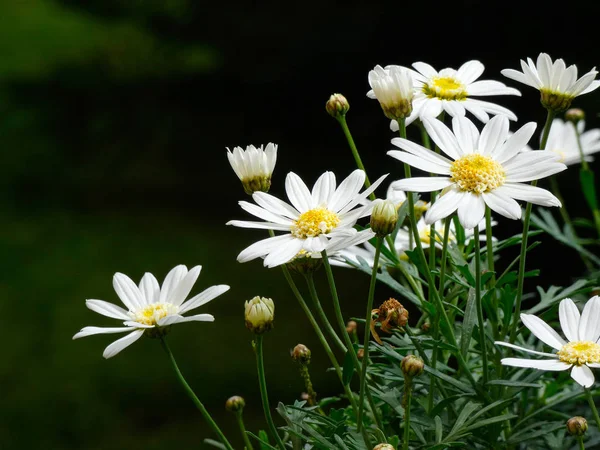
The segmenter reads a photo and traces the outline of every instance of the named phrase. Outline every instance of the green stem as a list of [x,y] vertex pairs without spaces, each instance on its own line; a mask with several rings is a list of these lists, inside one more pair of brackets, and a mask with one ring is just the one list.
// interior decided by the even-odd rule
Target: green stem
[[475,261],[475,296],[479,331],[480,337],[480,343],[482,355],[483,375],[483,385],[487,384],[488,378],[487,344],[486,342],[485,327],[482,304],[481,291],[481,263],[480,252],[479,229],[478,224],[474,229]]
[[364,353],[362,367],[362,372],[360,378],[358,425],[360,428],[362,425],[363,408],[365,392],[368,388],[366,385],[367,371],[369,360],[369,346],[371,326],[370,326],[372,319],[371,317],[372,313],[378,263],[380,257],[382,242],[382,238],[377,236],[376,243],[376,249],[374,259],[374,263],[370,281],[365,320],[363,347]]
[[412,379],[407,378],[405,379],[404,400],[404,431],[403,450],[409,450],[410,430],[410,415],[412,392]]
[[335,343],[340,349],[344,354],[348,350],[335,331],[322,307],[317,293],[312,274],[306,274],[305,277],[313,303],[315,307],[323,325]]
[[183,376],[168,345],[165,337],[161,337],[161,343],[164,349],[167,354],[175,372],[177,378],[187,394],[219,439],[228,450],[233,450],[233,448],[225,436],[202,403],[198,398]]
[[269,404],[263,358],[263,334],[256,334],[255,347],[258,376],[261,397],[265,418],[271,434],[280,450],[286,450],[285,446],[279,435],[274,423],[271,413]]
[[249,437],[246,431],[242,415],[242,411],[241,410],[236,412],[236,418],[244,443],[246,450],[253,450],[253,447],[249,439]]
[[600,417],[597,409],[594,402],[593,397],[590,390],[586,388],[584,388],[588,402],[592,411],[594,418],[599,429],[600,429]]
[[[487,261],[488,269],[492,274],[489,286],[494,287],[496,283],[496,277],[494,263],[493,243],[492,226],[491,212],[490,208],[486,205],[486,211],[485,215],[486,223],[486,243]],[[478,238],[478,235],[473,237]]]
[[[365,172],[365,180],[364,184],[366,188],[370,187],[371,183],[370,182],[363,164],[356,146],[353,139],[346,121],[345,116],[342,115],[336,118],[341,126],[350,148],[356,164],[359,169]],[[375,200],[375,196],[372,192],[369,196],[370,200]]]
[[[351,357],[354,365],[357,371],[362,367],[350,338],[347,332],[346,327],[341,308],[334,277],[328,258],[326,250],[323,250],[322,257],[333,301],[334,309],[338,325]],[[368,402],[370,406],[374,420],[378,428],[383,430],[382,422],[378,415],[376,406],[370,391],[367,389],[366,393]],[[364,405],[364,400],[363,391],[361,391],[358,408],[357,428],[360,432],[362,428],[362,412]],[[368,349],[364,349],[365,353],[363,358],[362,373],[360,380],[361,385],[366,382],[366,370],[365,368],[368,364]],[[379,257],[376,252],[376,257],[374,261],[373,272],[377,271]],[[379,250],[381,248],[381,239],[378,239]],[[367,323],[364,328],[369,328]]]
[[[520,256],[519,263],[517,291],[514,311],[509,341],[513,345],[516,338],[520,315],[523,292],[527,244],[530,219],[532,207],[532,203],[528,202],[525,211]],[[547,117],[540,146],[541,150],[545,149],[552,122],[556,113],[548,109]],[[531,184],[534,188],[537,184],[537,180],[533,180]]]
[[580,450],[585,450],[584,442],[583,440],[583,436],[578,436],[577,439],[579,443],[579,446]]

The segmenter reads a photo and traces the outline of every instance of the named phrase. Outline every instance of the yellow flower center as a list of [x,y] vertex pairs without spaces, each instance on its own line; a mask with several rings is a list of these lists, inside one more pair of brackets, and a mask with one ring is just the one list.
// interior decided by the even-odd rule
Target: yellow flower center
[[459,186],[461,190],[479,194],[491,191],[503,185],[505,181],[506,177],[504,169],[500,163],[486,156],[479,154],[471,154],[462,157],[452,163],[450,168],[451,180]]
[[450,100],[462,100],[466,99],[468,95],[464,85],[458,80],[452,77],[435,77],[428,83],[424,84],[423,91],[428,97],[432,98],[436,97],[441,99]]
[[569,364],[580,365],[591,363],[600,363],[600,344],[589,341],[574,341],[566,344],[559,350],[557,354],[560,360],[561,361]]
[[307,211],[301,214],[291,227],[291,231],[292,235],[298,238],[304,239],[317,236],[324,233],[328,233],[339,225],[340,221],[339,217],[335,213],[328,210],[325,208],[319,207]]
[[141,309],[130,314],[133,320],[144,325],[156,325],[159,320],[169,315],[176,314],[180,308],[170,303],[154,303],[149,305],[148,305]]

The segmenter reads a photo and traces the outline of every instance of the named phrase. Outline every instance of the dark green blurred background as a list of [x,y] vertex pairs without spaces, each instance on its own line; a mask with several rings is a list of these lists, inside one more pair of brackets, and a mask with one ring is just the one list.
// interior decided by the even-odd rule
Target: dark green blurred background
[[[298,399],[303,386],[287,352],[300,341],[312,348],[315,387],[322,396],[338,393],[335,377],[326,371],[327,362],[278,270],[265,270],[260,262],[237,264],[236,254],[265,233],[225,227],[226,220],[247,217],[235,203],[246,196],[228,164],[225,147],[278,143],[280,149],[271,192],[283,196],[284,175],[293,169],[311,185],[324,170],[333,169],[341,180],[354,166],[338,126],[324,111],[324,103],[332,92],[343,92],[352,104],[348,119],[372,179],[391,171],[389,181],[400,177],[400,166],[385,155],[392,135],[377,103],[366,98],[368,71],[376,64],[403,64],[424,60],[440,68],[479,58],[487,66],[483,78],[502,80],[499,69],[518,66],[518,60],[545,51],[586,71],[599,62],[596,47],[597,13],[579,2],[578,11],[550,9],[545,1],[529,13],[515,2],[362,2],[362,6],[321,2],[262,2],[203,2],[188,0],[6,0],[0,3],[0,140],[3,151],[0,167],[1,244],[0,303],[4,355],[0,369],[0,449],[122,449],[207,448],[201,441],[211,433],[176,382],[158,342],[144,338],[111,360],[102,359],[102,349],[118,336],[96,336],[72,342],[71,336],[85,325],[116,326],[116,322],[85,309],[86,297],[119,302],[112,288],[112,275],[120,270],[138,281],[146,270],[161,279],[176,264],[205,266],[193,294],[213,284],[230,284],[232,290],[201,309],[216,316],[215,323],[193,323],[175,326],[169,341],[185,375],[239,449],[233,418],[224,413],[224,401],[234,393],[246,397],[248,427],[255,431],[263,426],[250,335],[243,325],[243,301],[257,294],[274,298],[277,305],[276,327],[266,338],[267,373],[272,402]],[[531,267],[542,266],[539,285],[566,284],[583,269],[576,255],[547,239],[530,257]],[[340,269],[338,281],[346,316],[362,315],[368,277]],[[545,119],[535,90],[519,85],[524,97],[497,100],[517,112],[521,122]],[[577,185],[577,170],[559,175],[572,215],[586,215]],[[588,127],[598,127],[598,91],[575,103],[588,111]],[[520,224],[501,219],[496,232],[501,237],[518,232]],[[320,272],[321,297],[329,310],[329,297]],[[381,287],[376,298],[383,301],[391,293]]]

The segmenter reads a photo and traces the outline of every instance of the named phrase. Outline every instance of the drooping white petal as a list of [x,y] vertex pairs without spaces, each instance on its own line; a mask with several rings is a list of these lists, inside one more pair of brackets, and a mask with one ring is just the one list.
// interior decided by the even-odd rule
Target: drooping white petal
[[579,338],[582,340],[596,342],[600,336],[600,297],[595,296],[587,301],[583,309],[579,323]]
[[292,219],[273,213],[261,207],[251,203],[244,201],[240,201],[239,204],[242,209],[259,218],[266,221],[282,225],[287,226],[291,225]]
[[108,302],[102,300],[88,299],[86,301],[86,305],[89,309],[107,317],[119,319],[124,320],[129,320],[130,318],[126,311],[122,308],[118,306]]
[[558,358],[559,357],[555,354],[541,352],[529,349],[505,342],[501,341],[496,341],[495,344],[511,348],[520,351],[532,354],[554,358]]
[[561,326],[563,332],[569,341],[576,341],[580,339],[579,334],[580,313],[574,302],[569,298],[564,298],[559,305],[559,319]]
[[93,335],[100,334],[106,334],[121,333],[135,330],[131,327],[101,327],[89,326],[85,327],[75,334],[72,339],[76,339]]
[[590,388],[594,383],[595,379],[593,374],[590,368],[585,365],[579,366],[573,366],[571,373],[571,377],[579,384],[585,388]]
[[286,234],[284,235],[270,237],[259,241],[249,246],[240,253],[237,258],[238,262],[243,263],[266,255],[279,246],[284,245],[296,238],[290,234]]
[[515,220],[521,218],[522,210],[518,203],[511,197],[502,193],[498,188],[496,190],[488,192],[482,194],[483,199],[490,209],[500,214],[505,217]]
[[226,223],[226,225],[229,225],[244,228],[262,229],[278,231],[289,231],[291,226],[269,222],[259,222],[249,221],[235,220],[231,220]]
[[199,294],[193,297],[181,305],[179,310],[179,314],[183,314],[207,303],[226,292],[231,288],[227,285],[215,285],[206,289]]
[[438,198],[436,202],[431,206],[425,215],[425,222],[429,225],[442,219],[450,215],[456,211],[463,200],[464,200],[466,193],[455,189],[450,189]]
[[540,370],[553,371],[564,371],[569,369],[571,365],[555,359],[549,360],[535,360],[531,359],[511,358],[504,358],[501,360],[501,364],[516,367],[532,368]]
[[113,357],[124,349],[132,344],[140,338],[143,334],[145,330],[136,330],[122,338],[119,339],[108,346],[106,348],[103,353],[103,357],[107,359]]
[[520,317],[525,326],[539,339],[543,342],[552,347],[559,350],[566,344],[565,340],[558,335],[546,322],[534,315],[522,313]]
[[480,223],[484,217],[485,213],[485,203],[481,195],[467,192],[459,204],[457,212],[460,222],[465,229],[472,229]]

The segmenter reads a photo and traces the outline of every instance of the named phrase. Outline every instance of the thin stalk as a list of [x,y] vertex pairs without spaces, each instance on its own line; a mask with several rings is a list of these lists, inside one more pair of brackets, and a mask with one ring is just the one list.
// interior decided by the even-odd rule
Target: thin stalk
[[[359,370],[361,365],[350,337],[347,332],[345,322],[342,313],[334,277],[328,258],[326,250],[323,250],[322,257],[333,302],[336,318],[343,338],[355,366]],[[379,429],[383,430],[382,422],[378,415],[376,406],[370,391],[367,388],[366,393],[368,402],[372,411],[373,417],[376,424]],[[361,389],[361,395],[359,399],[357,425],[359,431],[363,430],[362,423],[362,412],[364,405],[364,397]],[[367,377],[365,368],[368,364],[368,348],[364,348],[365,354],[363,358],[362,370],[360,378],[361,385],[366,382],[365,378]],[[376,275],[379,257],[376,252],[373,271]],[[378,238],[379,252],[381,248],[381,239]],[[367,323],[364,328],[369,328]]]
[[348,350],[335,331],[322,307],[317,293],[312,274],[306,274],[305,277],[309,291],[318,315],[322,323],[329,334],[335,343],[340,349],[344,354]]
[[274,423],[271,413],[269,404],[266,381],[264,366],[263,349],[263,334],[257,334],[255,341],[255,349],[259,384],[263,408],[266,421],[271,434],[280,450],[286,450],[285,446],[279,435]]
[[445,280],[446,264],[448,251],[449,235],[451,222],[451,218],[446,218],[445,221],[444,233],[442,247],[442,252],[440,266],[440,273],[439,288],[438,292],[442,297],[444,295],[445,285]]
[[594,418],[599,429],[600,429],[600,417],[597,409],[594,402],[593,397],[590,390],[586,388],[584,388],[588,402],[592,411]]
[[579,445],[579,449],[581,450],[585,450],[584,442],[583,440],[583,436],[578,436],[577,438]]
[[362,426],[362,421],[365,392],[368,388],[366,384],[367,373],[367,369],[369,361],[369,344],[371,327],[370,327],[376,281],[376,277],[378,268],[378,263],[381,251],[382,241],[382,237],[377,237],[376,242],[376,249],[374,259],[374,263],[370,281],[365,320],[363,348],[364,353],[362,367],[362,371],[360,379],[358,424],[359,428]]
[[[488,271],[492,272],[492,277],[490,278],[489,285],[490,287],[494,287],[496,283],[496,277],[494,263],[493,243],[492,228],[491,212],[490,208],[486,205],[485,221],[486,219],[486,245],[487,259]],[[478,238],[476,235],[473,237]]]
[[409,450],[410,430],[410,415],[412,392],[412,379],[407,378],[405,379],[404,400],[404,429],[403,450]]
[[[367,189],[371,184],[368,177],[365,169],[354,141],[346,121],[345,116],[341,115],[342,116],[336,118],[341,126],[350,148],[356,164],[358,168],[365,172],[365,180],[364,184]],[[375,196],[372,192],[369,196],[370,200],[375,200]]]
[[225,436],[202,403],[198,398],[183,376],[168,345],[165,337],[161,337],[161,343],[163,348],[167,354],[175,372],[177,378],[187,394],[200,412],[203,417],[226,448],[228,450],[233,450],[233,448]]
[[483,314],[481,291],[481,264],[480,253],[479,226],[474,227],[475,262],[475,296],[477,312],[478,324],[482,357],[483,373],[483,385],[487,384],[488,378],[488,372],[487,349],[485,331],[485,324]]
[[249,437],[246,431],[242,415],[242,411],[240,410],[235,413],[237,422],[243,439],[246,450],[253,450],[253,447],[249,439]]
[[[510,343],[514,344],[516,337],[520,314],[523,293],[526,256],[529,226],[532,207],[532,203],[528,202],[525,211],[520,256],[519,262],[518,281],[516,299],[509,341]],[[556,113],[548,109],[548,112],[540,147],[543,151],[545,149],[549,133]],[[537,184],[537,180],[533,180],[531,184],[534,188]]]

